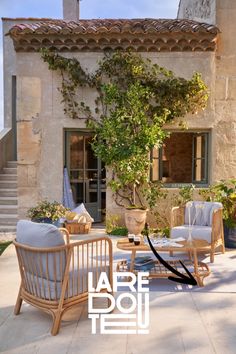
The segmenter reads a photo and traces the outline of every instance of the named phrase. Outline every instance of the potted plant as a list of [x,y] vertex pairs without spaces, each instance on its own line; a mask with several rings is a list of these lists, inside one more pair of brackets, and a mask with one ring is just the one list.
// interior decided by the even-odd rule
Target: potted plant
[[200,193],[207,201],[214,201],[221,202],[223,206],[224,235],[225,241],[225,246],[231,248],[236,248],[236,179],[231,179],[227,180],[222,180],[212,185],[207,189],[201,190]]
[[54,202],[50,202],[46,200],[41,200],[43,201],[38,202],[36,206],[29,209],[27,213],[28,216],[32,221],[42,223],[48,223],[53,224],[57,226],[59,226],[59,219],[65,216],[65,213],[69,210],[66,208],[61,204],[55,201]]
[[[87,125],[94,133],[92,148],[95,153],[111,171],[112,177],[108,185],[112,190],[116,204],[126,208],[126,220],[131,219],[131,213],[140,225],[144,225],[149,200],[153,200],[159,196],[160,184],[150,183],[149,173],[151,165],[150,152],[154,147],[159,148],[169,133],[163,128],[165,124],[172,121],[176,118],[182,118],[187,112],[195,113],[200,109],[206,107],[208,96],[207,88],[200,75],[196,72],[190,80],[177,77],[170,71],[153,63],[149,60],[136,53],[124,51],[105,53],[104,57],[99,63],[98,68],[94,73],[90,73],[82,68],[80,62],[76,59],[65,58],[56,53],[51,52],[46,49],[41,50],[43,60],[47,62],[50,70],[58,70],[62,76],[62,85],[60,90],[63,97],[64,113],[73,118],[87,118]],[[85,102],[80,102],[78,88],[86,86],[96,91],[95,109],[91,109]],[[127,225],[130,233],[131,228]]]

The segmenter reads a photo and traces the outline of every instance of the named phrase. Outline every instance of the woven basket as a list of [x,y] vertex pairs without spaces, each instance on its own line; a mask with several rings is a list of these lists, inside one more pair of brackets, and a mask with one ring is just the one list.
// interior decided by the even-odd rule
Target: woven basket
[[66,221],[65,226],[66,228],[70,234],[88,234],[91,228],[91,224],[90,222],[84,223],[67,223]]

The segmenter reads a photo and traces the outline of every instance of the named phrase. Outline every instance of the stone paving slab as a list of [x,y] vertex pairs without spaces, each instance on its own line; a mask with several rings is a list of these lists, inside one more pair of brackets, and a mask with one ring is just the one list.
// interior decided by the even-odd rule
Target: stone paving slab
[[[165,279],[158,279],[150,281],[150,330],[148,335],[91,335],[91,323],[87,316],[87,304],[79,306],[66,314],[62,322],[61,329],[58,335],[54,337],[50,336],[50,331],[52,323],[51,316],[24,303],[19,316],[14,316],[13,311],[17,295],[20,279],[14,246],[10,245],[0,258],[0,353],[13,354],[43,354],[47,353],[54,354],[93,354],[97,353],[110,354],[171,354],[194,353],[209,354],[213,353],[222,354],[235,354],[236,342],[236,275],[235,271],[236,259],[236,250],[227,251],[225,255],[220,254],[215,257],[215,263],[210,266],[212,274],[206,278],[204,288],[183,286]],[[115,248],[117,238],[113,237],[114,251],[114,263],[128,255]],[[86,237],[101,236],[105,230],[96,230],[87,236],[83,235],[72,236],[72,241]],[[209,263],[209,257],[205,257],[205,261]]]

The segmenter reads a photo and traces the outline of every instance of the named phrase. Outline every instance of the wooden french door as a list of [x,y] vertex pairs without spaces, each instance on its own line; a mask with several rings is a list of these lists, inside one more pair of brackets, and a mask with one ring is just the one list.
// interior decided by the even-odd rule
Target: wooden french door
[[66,166],[69,174],[75,204],[84,203],[86,208],[96,222],[101,222],[105,207],[105,197],[106,189],[105,182],[106,174],[105,169],[101,162],[94,154],[91,147],[92,133],[83,131],[73,130],[68,130],[64,133],[66,134],[65,155]]

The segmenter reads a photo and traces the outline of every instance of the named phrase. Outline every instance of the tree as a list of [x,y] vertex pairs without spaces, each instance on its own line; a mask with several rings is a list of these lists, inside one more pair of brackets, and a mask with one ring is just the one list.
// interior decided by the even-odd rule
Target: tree
[[[207,88],[201,78],[201,74],[195,73],[190,80],[176,77],[173,72],[157,65],[133,52],[113,52],[105,55],[98,68],[93,74],[89,75],[81,66],[78,60],[65,58],[47,50],[42,50],[42,56],[52,70],[61,70],[62,84],[61,90],[66,114],[73,118],[86,117],[88,127],[94,131],[94,136],[92,147],[95,153],[113,172],[112,180],[108,183],[113,190],[115,200],[118,205],[129,206],[154,206],[157,198],[163,194],[160,183],[151,183],[148,178],[151,165],[149,153],[155,147],[159,148],[168,134],[164,127],[166,123],[185,116],[189,112],[194,113],[206,107],[208,96]],[[96,89],[98,95],[95,101],[95,112],[77,97],[78,88],[85,86]]]

